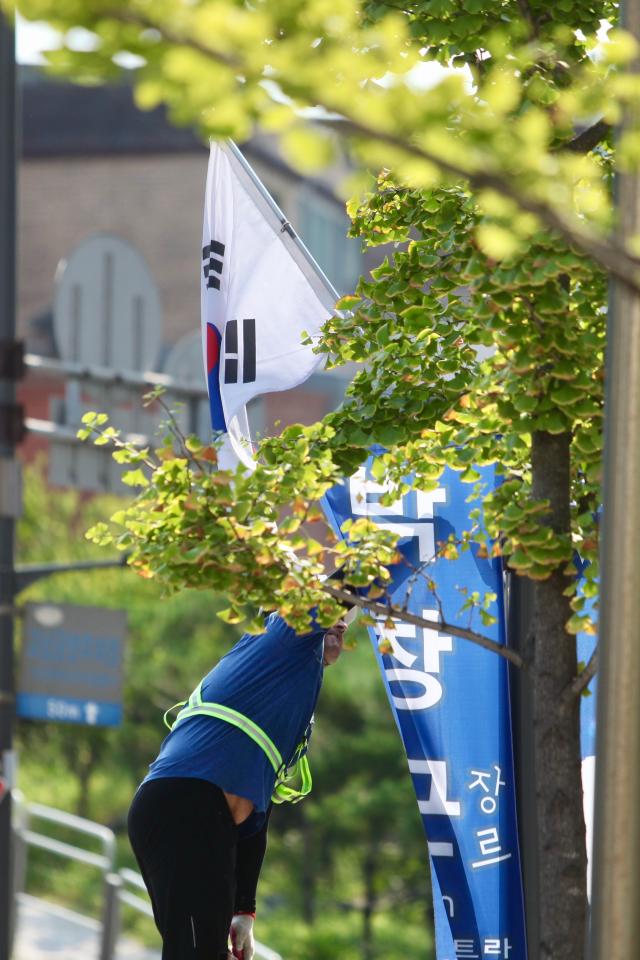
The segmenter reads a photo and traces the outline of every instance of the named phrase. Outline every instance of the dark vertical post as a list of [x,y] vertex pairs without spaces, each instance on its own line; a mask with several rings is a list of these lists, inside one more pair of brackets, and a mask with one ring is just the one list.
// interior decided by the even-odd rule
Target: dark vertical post
[[109,873],[105,879],[105,894],[102,918],[102,928],[100,948],[100,960],[112,960],[116,957],[117,943],[120,931],[121,920],[120,913],[120,891],[123,885],[121,877],[115,873]]
[[[0,367],[0,481],[6,486],[10,481],[13,469],[16,434],[15,373],[9,357],[15,356],[16,258],[15,254],[16,220],[16,117],[15,50],[14,31],[6,16],[0,12],[0,341],[3,355]],[[14,551],[15,512],[8,503],[9,498],[6,491],[0,491],[0,610],[0,774],[11,784],[13,773],[12,740],[15,708],[13,647]],[[0,801],[0,960],[10,960],[9,921],[12,912],[11,851],[11,797],[9,789]]]
[[[637,558],[640,533],[640,295],[614,280],[608,318],[605,425],[603,537],[601,551],[602,580],[599,635],[600,651],[597,714],[597,753],[595,803],[591,957],[595,960],[624,960],[637,954],[640,937],[640,911],[637,904],[640,887],[640,816],[637,805],[640,794],[640,565]],[[619,240],[625,243],[640,232],[640,177],[636,170],[616,173]],[[622,27],[640,39],[640,0],[628,0],[620,5]],[[632,100],[622,126],[636,131],[640,117],[637,102]]]
[[[529,958],[537,957],[539,941],[539,844],[536,799],[536,777],[533,732],[533,690],[529,672],[510,667],[510,685],[518,825],[523,881],[528,951]],[[526,663],[531,661],[531,634],[533,614],[533,582],[527,578],[508,573],[508,605],[507,609],[509,646],[518,651]]]

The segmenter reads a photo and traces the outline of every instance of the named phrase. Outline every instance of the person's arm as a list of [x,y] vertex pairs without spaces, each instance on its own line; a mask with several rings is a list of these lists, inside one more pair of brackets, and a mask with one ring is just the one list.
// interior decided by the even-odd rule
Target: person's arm
[[270,806],[263,825],[259,831],[245,838],[239,839],[237,845],[236,876],[236,892],[234,913],[255,913],[257,885],[267,846],[267,840],[268,824],[271,811]]
[[253,923],[256,913],[256,897],[258,881],[266,850],[268,825],[271,807],[269,807],[263,827],[254,834],[238,840],[236,858],[236,891],[234,911],[230,929],[230,936],[232,947],[232,956],[238,960],[252,960],[255,947],[253,933]]

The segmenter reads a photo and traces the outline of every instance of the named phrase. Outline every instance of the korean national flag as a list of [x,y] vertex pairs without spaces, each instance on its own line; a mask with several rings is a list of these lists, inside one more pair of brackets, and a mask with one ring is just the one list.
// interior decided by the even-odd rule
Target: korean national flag
[[323,362],[310,345],[302,345],[303,331],[316,338],[324,321],[334,312],[335,299],[304,254],[289,224],[250,171],[242,164],[230,144],[212,142],[207,176],[202,246],[201,293],[202,339],[213,429],[229,434],[219,462],[223,468],[233,466],[234,454],[248,466],[253,465],[245,405],[257,395],[292,388],[304,381]]

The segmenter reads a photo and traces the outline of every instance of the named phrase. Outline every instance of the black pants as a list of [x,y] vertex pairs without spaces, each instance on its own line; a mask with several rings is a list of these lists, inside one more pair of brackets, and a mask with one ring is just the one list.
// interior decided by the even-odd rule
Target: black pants
[[129,838],[152,902],[155,921],[163,940],[162,960],[228,960],[227,939],[235,901],[237,831],[222,790],[207,781],[188,778],[164,778],[143,783],[134,797],[128,816]]

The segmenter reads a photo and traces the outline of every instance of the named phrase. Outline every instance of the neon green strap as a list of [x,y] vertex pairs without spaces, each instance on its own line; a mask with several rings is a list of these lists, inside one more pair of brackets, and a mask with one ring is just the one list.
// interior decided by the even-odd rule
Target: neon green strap
[[182,701],[175,704],[171,707],[164,713],[163,720],[164,723],[168,728],[170,730],[175,726],[176,720],[170,723],[168,718],[171,712],[177,708],[181,708],[186,705],[187,701]]
[[283,766],[281,755],[267,734],[245,717],[230,708],[217,704],[207,703],[199,707],[192,708],[188,707],[180,711],[176,720],[176,724],[184,719],[198,715],[204,715],[223,720],[240,729],[253,740],[264,751],[277,775]]
[[[298,802],[308,795],[312,788],[312,779],[309,764],[306,754],[298,759],[290,774],[276,783],[272,797],[273,803],[294,802]],[[284,779],[288,780],[299,774],[301,781],[300,789],[297,790],[285,784]]]
[[[193,716],[204,715],[223,720],[235,726],[251,738],[266,754],[276,774],[276,782],[272,799],[274,803],[297,802],[305,797],[311,791],[312,781],[308,760],[304,752],[307,746],[306,738],[297,748],[293,765],[287,768],[278,749],[266,733],[256,724],[246,716],[225,705],[202,701],[201,682],[186,701],[173,705],[164,715],[164,721],[170,730],[183,720]],[[291,780],[298,775],[302,778],[299,791],[285,784]],[[168,715],[178,707],[182,707],[173,724],[168,723]]]

